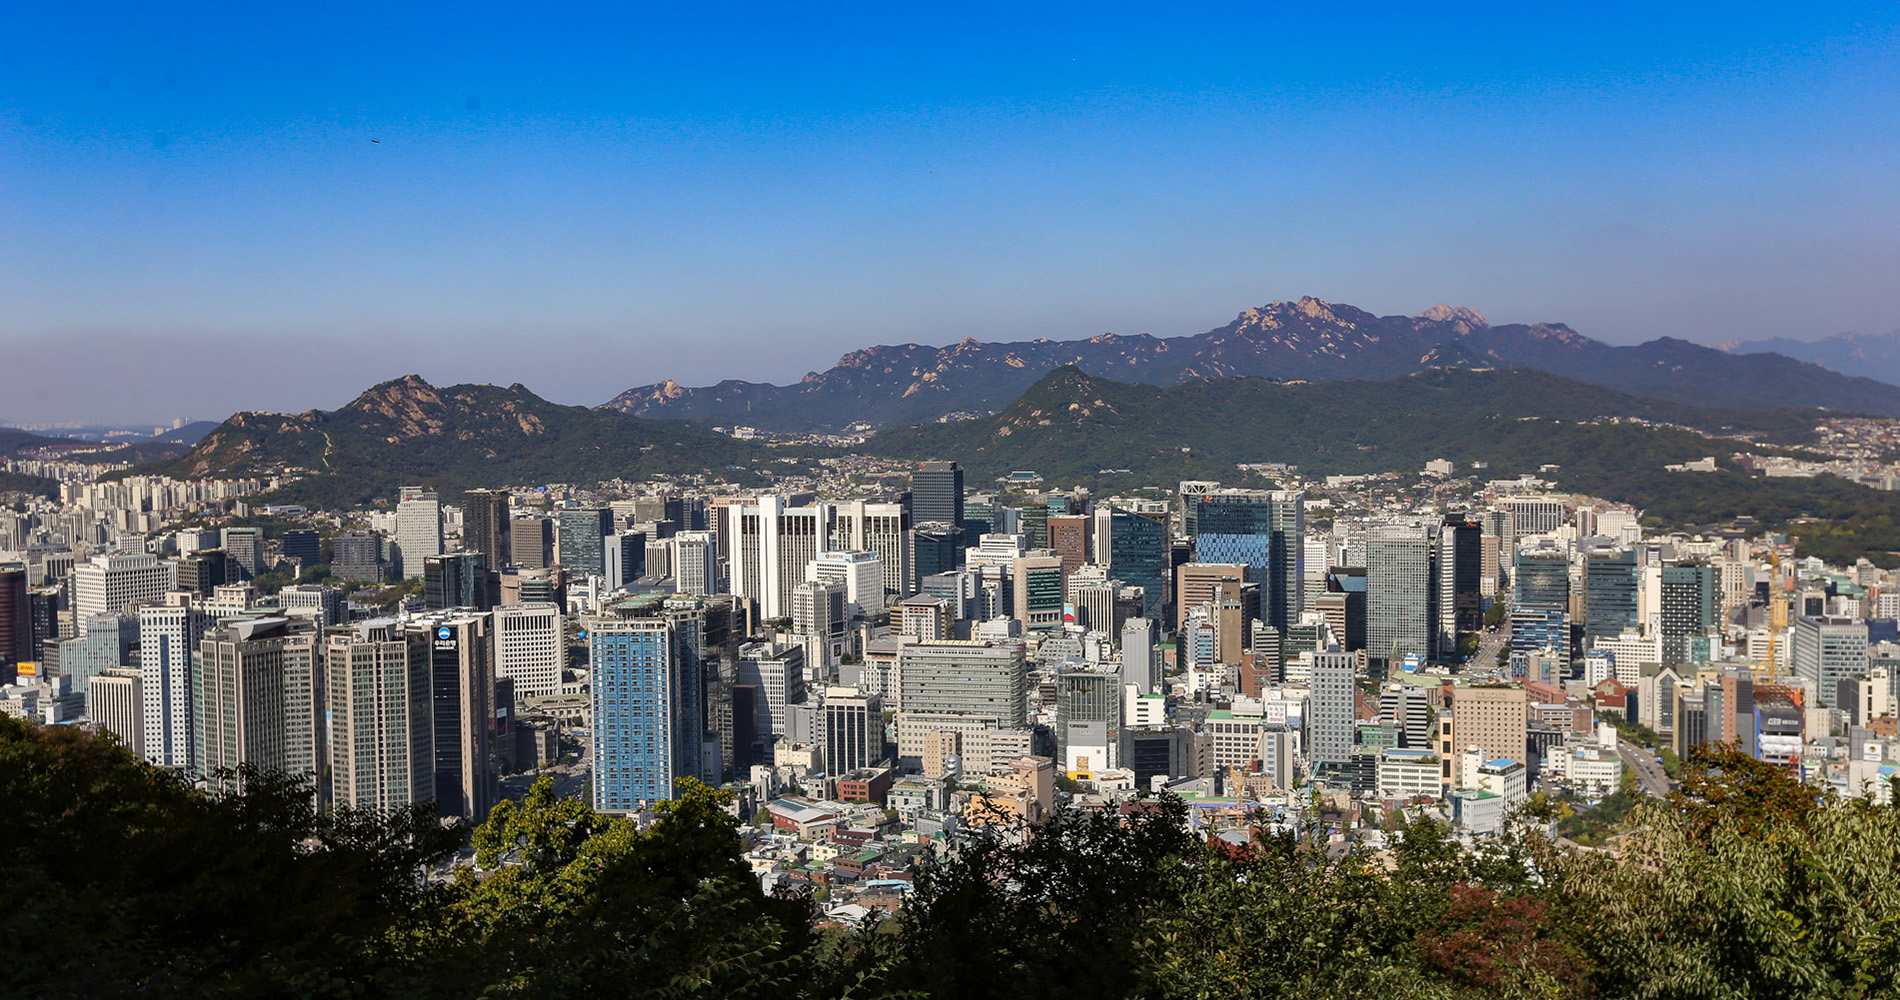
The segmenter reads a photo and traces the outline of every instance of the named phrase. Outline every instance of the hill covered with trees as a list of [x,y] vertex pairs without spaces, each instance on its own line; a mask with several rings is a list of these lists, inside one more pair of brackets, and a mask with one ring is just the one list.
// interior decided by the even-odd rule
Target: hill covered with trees
[[[388,815],[310,809],[306,785],[253,773],[243,794],[214,797],[139,761],[107,738],[0,717],[0,831],[10,848],[0,859],[11,961],[0,967],[0,993],[17,996],[686,997],[1137,997],[1596,998],[1897,997],[1900,960],[1900,809],[1804,788],[1777,767],[1719,750],[1690,758],[1681,795],[1637,806],[1614,854],[1564,849],[1528,823],[1498,843],[1467,852],[1432,821],[1402,823],[1390,856],[1329,851],[1324,840],[1261,833],[1242,846],[1190,834],[1181,802],[1160,797],[1108,814],[1064,811],[1032,833],[976,837],[923,870],[903,910],[884,924],[857,932],[814,925],[812,901],[799,894],[765,895],[743,861],[737,825],[715,791],[688,781],[651,828],[597,814],[539,784],[523,803],[503,803],[475,830],[439,828],[427,807]],[[467,839],[478,865],[425,884],[416,877]]]

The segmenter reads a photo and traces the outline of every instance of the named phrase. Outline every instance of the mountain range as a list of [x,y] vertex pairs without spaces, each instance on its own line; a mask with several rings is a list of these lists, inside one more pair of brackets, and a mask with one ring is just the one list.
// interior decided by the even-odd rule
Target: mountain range
[[267,476],[287,472],[304,477],[284,494],[311,503],[344,507],[393,494],[402,483],[425,483],[447,494],[475,487],[548,482],[583,482],[718,470],[722,478],[738,481],[746,476],[723,471],[727,465],[761,459],[767,449],[683,421],[642,419],[602,409],[551,403],[521,386],[461,385],[437,388],[415,374],[378,384],[337,410],[284,414],[241,411],[215,427],[179,459],[136,470],[185,477]]
[[1785,338],[1740,342],[1726,345],[1726,350],[1737,355],[1773,353],[1818,365],[1836,372],[1853,374],[1900,385],[1900,332],[1873,335],[1845,333],[1817,341],[1802,341]]
[[1711,407],[1755,409],[1810,407],[1900,416],[1900,387],[1771,353],[1732,353],[1669,337],[1634,346],[1610,346],[1558,323],[1492,325],[1475,309],[1439,305],[1414,316],[1378,316],[1356,307],[1307,297],[1242,311],[1233,322],[1199,335],[1174,338],[1105,334],[1089,339],[986,343],[969,338],[943,348],[912,344],[870,347],[844,355],[834,367],[786,386],[731,380],[697,389],[669,380],[627,390],[604,406],[637,416],[727,422],[783,431],[835,430],[860,422],[880,426],[995,413],[1007,406],[1045,374],[1065,364],[1121,381],[1167,386],[1195,379],[1251,376],[1293,381],[1389,379],[1433,368],[1530,368],[1637,395]]

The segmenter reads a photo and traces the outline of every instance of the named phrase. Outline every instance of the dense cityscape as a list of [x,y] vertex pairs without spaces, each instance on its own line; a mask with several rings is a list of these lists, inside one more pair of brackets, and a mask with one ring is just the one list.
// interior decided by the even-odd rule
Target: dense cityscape
[[127,4],[0,4],[0,941],[0,1000],[543,1000],[1900,1000],[1900,11],[1878,5],[627,5]]
[[[259,502],[269,480],[182,481],[80,464],[32,466],[61,477],[58,499],[18,496],[0,515],[0,710],[36,725],[96,735],[214,795],[240,795],[263,774],[289,779],[313,811],[423,812],[447,831],[491,823],[497,803],[564,799],[650,829],[692,788],[710,789],[731,822],[748,876],[767,898],[804,899],[813,928],[863,932],[900,913],[927,872],[980,844],[1021,841],[1061,815],[1125,816],[1158,801],[1178,802],[1181,831],[1234,848],[1281,836],[1336,857],[1385,855],[1427,823],[1476,858],[1530,833],[1575,851],[1613,851],[1640,823],[1639,802],[1676,796],[1686,761],[1726,747],[1830,798],[1892,805],[1897,769],[1900,577],[1867,561],[1829,566],[1778,535],[1655,533],[1632,507],[1434,460],[1414,474],[1306,478],[1284,464],[1236,471],[1264,488],[1198,480],[1116,496],[1044,484],[1032,469],[982,484],[951,460],[844,462],[763,493],[685,476],[646,482],[514,485],[443,496],[423,483],[352,511]],[[430,880],[446,884],[524,861],[481,856],[478,838],[429,860]]]

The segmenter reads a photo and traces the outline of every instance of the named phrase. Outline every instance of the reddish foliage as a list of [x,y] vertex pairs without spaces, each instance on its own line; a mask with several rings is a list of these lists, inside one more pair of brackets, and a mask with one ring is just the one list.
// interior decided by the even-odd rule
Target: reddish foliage
[[1507,986],[1523,986],[1532,975],[1559,985],[1563,996],[1588,996],[1588,969],[1581,955],[1560,937],[1545,905],[1527,897],[1505,896],[1485,887],[1460,883],[1449,886],[1450,906],[1439,926],[1421,932],[1413,942],[1423,965],[1464,990],[1491,995]]

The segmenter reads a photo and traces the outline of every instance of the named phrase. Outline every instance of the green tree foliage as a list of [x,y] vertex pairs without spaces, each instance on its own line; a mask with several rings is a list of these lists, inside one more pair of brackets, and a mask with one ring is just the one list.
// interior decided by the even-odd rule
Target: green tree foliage
[[[0,857],[0,929],[10,943],[0,996],[705,997],[1469,998],[1896,998],[1900,953],[1900,808],[1836,799],[1727,748],[1691,755],[1677,796],[1633,802],[1617,852],[1569,850],[1537,833],[1545,802],[1498,840],[1469,850],[1428,815],[1393,823],[1394,849],[1377,855],[1267,831],[1239,845],[1190,832],[1185,804],[1168,796],[1105,812],[1062,811],[1037,828],[989,828],[925,868],[897,918],[858,931],[814,930],[812,900],[765,894],[740,856],[741,839],[724,794],[688,780],[648,827],[557,798],[545,779],[520,803],[503,803],[473,832],[440,827],[427,807],[394,814],[316,813],[304,783],[245,772],[243,794],[211,796],[139,761],[107,738],[0,717],[0,829],[11,849]],[[464,843],[475,863],[429,883],[419,876]]]

